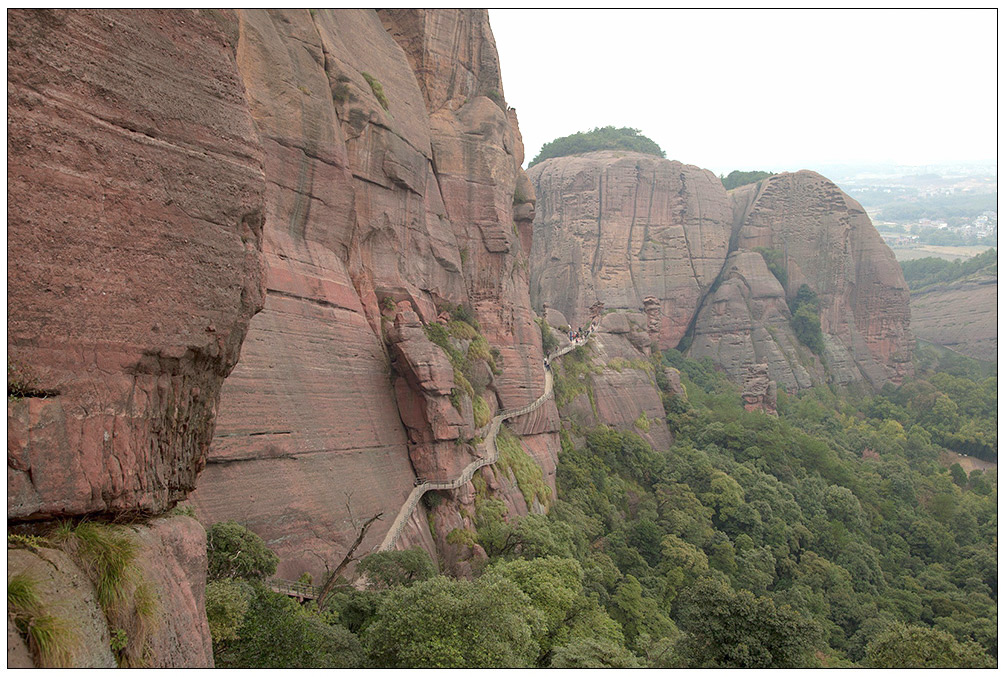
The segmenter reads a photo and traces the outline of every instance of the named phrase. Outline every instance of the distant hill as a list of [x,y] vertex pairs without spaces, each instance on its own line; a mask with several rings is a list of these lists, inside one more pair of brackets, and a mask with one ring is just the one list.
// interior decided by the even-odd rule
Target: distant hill
[[931,257],[901,263],[906,280],[911,290],[911,327],[916,337],[977,359],[995,361],[997,357],[997,263],[996,250],[991,249],[963,262],[943,260]]
[[995,279],[997,272],[997,249],[990,248],[984,252],[964,261],[956,260],[950,261],[934,257],[929,257],[900,262],[907,283],[911,291],[918,291],[935,284],[945,284],[965,279],[978,274],[987,276],[992,275]]

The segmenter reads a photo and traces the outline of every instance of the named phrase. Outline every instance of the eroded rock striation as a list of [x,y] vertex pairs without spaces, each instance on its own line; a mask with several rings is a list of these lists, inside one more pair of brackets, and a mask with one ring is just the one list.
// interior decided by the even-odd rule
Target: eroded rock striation
[[764,248],[781,252],[788,298],[793,298],[805,283],[818,295],[821,303],[820,319],[825,345],[824,361],[830,381],[841,384],[864,382],[877,389],[888,380],[897,384],[912,373],[911,356],[913,341],[909,325],[909,292],[897,262],[860,205],[822,175],[806,170],[794,173],[784,173],[733,191],[738,249]]
[[689,355],[696,358],[710,357],[737,383],[746,385],[752,365],[764,364],[770,377],[780,386],[792,392],[824,380],[823,369],[817,357],[798,341],[790,325],[791,313],[786,300],[786,293],[779,281],[769,270],[762,255],[754,251],[735,251],[728,257],[718,288],[707,296],[697,316]]
[[532,253],[532,296],[537,308],[545,304],[562,312],[576,327],[588,324],[591,306],[601,300],[607,309],[647,313],[650,338],[664,348],[675,347],[685,334],[700,303],[718,275],[727,256],[732,224],[731,204],[720,181],[709,171],[635,152],[599,151],[576,156],[555,158],[541,162],[528,171],[538,197]]
[[232,52],[235,43],[226,20],[204,12],[37,11],[10,11],[8,20],[8,389],[16,392],[8,400],[8,519],[23,519],[126,510],[162,511],[192,491],[209,447],[221,384],[236,363],[249,320],[263,303],[260,245],[264,210],[263,157]]
[[[538,198],[532,259],[532,295],[537,305],[563,312],[576,326],[586,322],[591,305],[602,301],[607,311],[645,317],[647,336],[661,348],[679,346],[695,358],[710,357],[741,385],[754,365],[767,364],[769,378],[790,392],[827,381],[842,384],[865,382],[877,389],[887,381],[898,383],[911,372],[908,291],[897,263],[859,204],[822,176],[809,171],[777,175],[728,193],[710,172],[675,162],[629,152],[603,151],[546,160],[529,170]],[[791,303],[805,283],[819,298],[824,347],[818,355],[800,342],[791,326]],[[774,260],[775,273],[766,263]]]
[[[258,532],[282,558],[279,576],[319,573],[344,554],[360,520],[384,512],[362,546],[364,552],[378,542],[418,476],[450,474],[471,460],[481,421],[502,408],[518,408],[540,396],[544,383],[540,334],[531,309],[528,275],[535,193],[521,168],[524,152],[515,114],[505,103],[496,51],[485,10],[12,12],[9,17],[9,285],[8,518],[20,520],[125,512],[161,513],[188,496],[204,524],[234,518]],[[544,481],[552,486],[558,447],[558,415],[552,402],[512,424],[522,451],[543,466]],[[492,491],[519,512],[530,510],[511,475],[489,473]],[[401,543],[438,547],[422,509]],[[445,520],[470,525],[458,510],[472,495],[463,488],[439,504]]]
[[[223,389],[218,426],[207,467],[191,500],[204,522],[236,518],[264,537],[282,559],[277,575],[294,579],[307,570],[319,576],[327,563],[338,561],[357,533],[353,521],[383,512],[360,548],[376,546],[418,477],[443,480],[472,460],[476,397],[483,397],[489,410],[519,407],[540,395],[544,382],[539,334],[531,313],[522,231],[528,231],[535,198],[521,169],[523,149],[514,114],[504,103],[495,48],[485,11],[313,11],[239,12],[237,62],[265,157],[266,215],[263,237],[267,290],[264,310],[253,319],[240,364]],[[474,359],[466,376],[426,334],[425,325],[449,322],[456,308],[464,308],[494,354],[499,373],[488,373],[488,359]],[[554,461],[558,446],[555,422],[547,417],[524,423],[525,440]],[[400,542],[436,548],[422,513]]]

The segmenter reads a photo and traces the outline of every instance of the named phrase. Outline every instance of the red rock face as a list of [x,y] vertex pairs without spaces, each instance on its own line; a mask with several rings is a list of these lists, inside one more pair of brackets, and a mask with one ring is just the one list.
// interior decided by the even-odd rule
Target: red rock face
[[211,440],[220,385],[235,363],[251,316],[263,304],[260,248],[263,208],[262,156],[234,59],[229,14],[208,12],[38,11],[8,12],[8,364],[45,397],[8,398],[8,519],[20,519],[121,510],[164,510],[192,489]]
[[[911,372],[908,293],[900,268],[859,204],[822,176],[807,171],[780,175],[727,193],[713,175],[697,168],[634,153],[603,151],[546,160],[529,170],[538,195],[532,262],[532,292],[535,303],[563,312],[575,326],[586,324],[591,304],[601,300],[607,309],[644,315],[649,337],[663,348],[675,347],[691,328],[690,356],[713,358],[737,383],[745,383],[750,366],[767,363],[770,377],[791,392],[827,380],[841,384],[865,381],[877,389],[888,380],[898,383]],[[786,302],[806,282],[822,300],[821,320],[825,343],[824,363],[798,342],[789,326],[790,312]],[[789,280],[785,290],[770,272],[756,248],[778,249],[784,254]]]
[[[585,429],[605,425],[638,434],[656,450],[666,450],[671,446],[672,438],[666,423],[666,414],[650,360],[651,347],[647,331],[647,316],[641,313],[617,313],[605,314],[586,347],[592,368],[583,381],[588,391],[578,395],[560,408],[564,421]],[[550,325],[559,329],[567,325],[567,319],[555,309],[548,309],[547,314]],[[576,358],[568,355],[557,360],[553,368],[556,374],[565,373],[565,362]],[[673,387],[683,394],[677,370],[671,369]]]
[[861,206],[825,177],[809,171],[777,175],[757,184],[731,192],[738,207],[739,248],[769,247],[783,251],[788,278],[787,295],[794,295],[802,284],[808,284],[819,296],[822,305],[821,318],[829,377],[838,384],[865,381],[878,389],[887,379],[897,383],[912,373],[911,354],[913,341],[909,326],[909,292],[893,253],[884,243]]
[[[137,546],[136,563],[143,581],[158,598],[156,621],[148,631],[144,653],[145,663],[148,668],[212,668],[214,664],[211,638],[205,608],[205,592],[207,565],[206,532],[194,519],[183,516],[150,520],[147,524],[130,526],[128,536]],[[65,619],[76,633],[73,668],[115,668],[116,659],[110,649],[110,635],[115,631],[99,604],[97,592],[88,574],[81,568],[77,559],[58,549],[44,547],[27,549],[8,549],[8,572],[27,574],[37,581],[41,600],[46,610],[58,610],[58,617]],[[12,640],[16,650],[20,639],[16,631],[12,639],[9,626],[9,667],[33,667],[30,655],[11,656]]]
[[564,313],[574,326],[585,326],[590,320],[590,307],[600,300],[607,308],[647,313],[651,320],[651,335],[662,348],[675,347],[686,332],[703,297],[717,277],[727,255],[732,219],[731,205],[720,181],[710,171],[640,153],[601,151],[576,156],[549,159],[528,170],[538,196],[532,259],[532,295],[536,308],[543,303]]
[[791,393],[824,381],[824,373],[818,358],[798,341],[789,323],[791,316],[784,289],[768,268],[762,255],[754,251],[735,251],[729,256],[722,273],[720,286],[705,298],[696,320],[693,339],[688,354],[695,359],[709,357],[722,367],[731,379],[747,388],[753,366],[758,364],[767,367],[767,377]]
[[[519,167],[524,155],[514,116],[498,103],[503,101],[495,49],[485,12],[473,11],[240,11],[239,68],[265,154],[267,189],[263,246],[267,268],[265,309],[254,318],[240,363],[223,389],[218,428],[207,467],[191,500],[205,523],[236,518],[264,537],[282,559],[277,575],[294,579],[306,570],[317,574],[343,554],[356,534],[354,519],[383,512],[361,547],[364,551],[380,542],[417,477],[449,477],[472,459],[466,440],[474,434],[472,402],[465,396],[458,410],[450,402],[454,372],[443,351],[425,337],[422,325],[436,320],[442,307],[463,305],[471,309],[490,345],[499,351],[500,373],[486,392],[491,409],[518,407],[538,397],[544,388],[540,339],[529,305],[526,256],[516,229],[530,220],[533,197],[515,206],[515,194],[527,181]],[[434,547],[421,507],[398,543]],[[523,431],[549,439],[542,454],[553,462],[559,445],[554,421],[544,420]]]

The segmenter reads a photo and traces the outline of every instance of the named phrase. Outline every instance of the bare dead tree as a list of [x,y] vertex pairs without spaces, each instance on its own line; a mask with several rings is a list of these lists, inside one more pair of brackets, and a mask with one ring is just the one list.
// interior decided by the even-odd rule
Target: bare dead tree
[[323,608],[327,598],[337,586],[338,579],[349,564],[356,560],[354,554],[362,542],[371,524],[382,517],[382,512],[377,513],[365,521],[358,527],[353,517],[349,502],[349,497],[347,497],[347,510],[350,514],[351,524],[358,529],[357,536],[340,563],[328,576],[317,597],[317,604],[319,609]]

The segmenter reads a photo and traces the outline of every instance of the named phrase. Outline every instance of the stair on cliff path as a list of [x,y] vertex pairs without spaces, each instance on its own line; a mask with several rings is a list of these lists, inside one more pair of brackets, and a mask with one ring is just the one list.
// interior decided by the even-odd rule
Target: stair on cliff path
[[[482,456],[465,467],[456,479],[448,481],[425,481],[414,488],[400,510],[388,532],[377,550],[384,551],[393,549],[400,534],[422,496],[429,491],[457,489],[470,481],[476,471],[497,461],[498,457],[498,450],[495,443],[496,436],[503,421],[523,415],[535,410],[553,395],[553,378],[551,369],[546,369],[545,374],[545,388],[543,394],[530,404],[518,409],[501,412],[495,416],[489,426],[484,442],[480,446]],[[593,328],[583,337],[552,353],[548,357],[550,364],[556,359],[585,344],[593,333]]]

